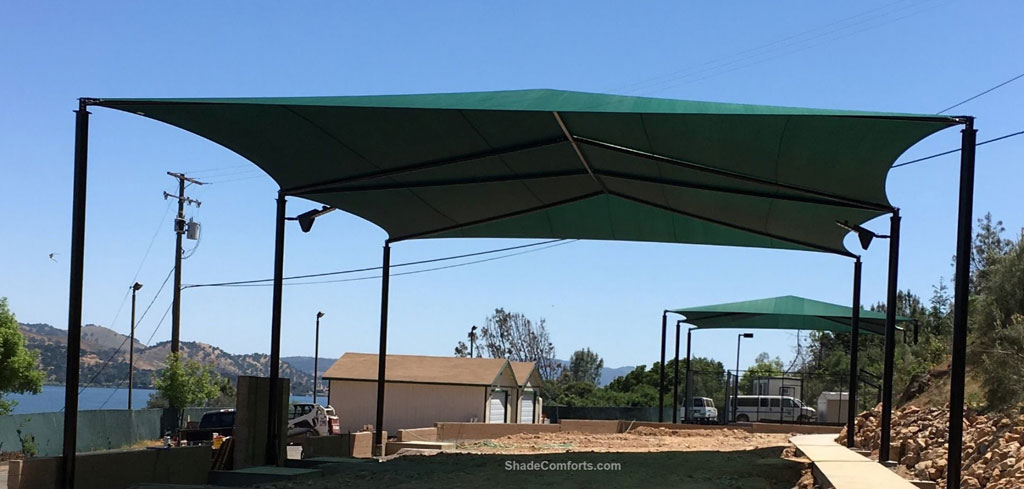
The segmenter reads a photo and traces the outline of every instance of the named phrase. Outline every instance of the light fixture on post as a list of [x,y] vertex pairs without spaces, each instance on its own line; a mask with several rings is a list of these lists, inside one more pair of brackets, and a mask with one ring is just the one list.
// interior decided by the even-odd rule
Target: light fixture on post
[[317,400],[317,393],[319,385],[318,378],[319,380],[318,362],[319,356],[318,352],[320,319],[326,315],[322,312],[318,312],[316,315],[315,346],[314,356],[313,389],[313,403],[316,404]]
[[837,225],[849,231],[856,233],[860,242],[862,249],[867,250],[873,239],[878,238],[888,238],[891,236],[878,234],[859,225],[851,224],[845,221],[834,221]]
[[474,351],[475,341],[477,337],[476,331],[478,328],[475,324],[471,329],[468,335],[470,342],[470,349],[469,354],[470,358],[474,358]]
[[316,218],[333,211],[337,208],[325,205],[319,209],[315,209],[302,213],[295,217],[286,218],[286,220],[298,221],[300,228],[304,233],[309,233]]
[[132,404],[133,384],[134,358],[134,351],[136,316],[136,293],[144,286],[140,283],[136,282],[131,286],[132,294],[131,318],[129,347],[129,364],[128,387],[128,397],[127,408],[132,411],[133,408]]

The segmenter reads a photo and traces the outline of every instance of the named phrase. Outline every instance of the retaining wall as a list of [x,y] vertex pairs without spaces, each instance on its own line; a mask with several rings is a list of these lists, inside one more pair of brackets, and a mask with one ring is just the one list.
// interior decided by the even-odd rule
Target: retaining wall
[[[143,449],[102,451],[76,455],[75,487],[79,489],[121,489],[142,483],[155,482],[170,484],[206,484],[211,464],[211,446],[197,446],[168,449]],[[61,487],[61,457],[44,457],[9,462],[7,488],[12,489],[52,489]]]
[[509,435],[523,433],[534,433],[557,432],[561,431],[561,427],[556,424],[507,424],[444,422],[439,422],[435,424],[437,431],[437,440],[443,441],[481,440],[498,438]]
[[[658,408],[654,407],[577,407],[549,406],[545,405],[542,409],[543,415],[552,423],[558,423],[565,419],[602,420],[615,420],[658,421]],[[664,419],[672,420],[672,411],[671,407],[662,408]]]

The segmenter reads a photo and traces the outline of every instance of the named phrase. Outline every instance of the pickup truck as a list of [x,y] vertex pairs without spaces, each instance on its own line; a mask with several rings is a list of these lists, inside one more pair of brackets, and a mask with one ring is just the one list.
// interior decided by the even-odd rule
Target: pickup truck
[[232,436],[235,422],[235,409],[225,409],[223,410],[213,411],[204,413],[200,421],[198,428],[188,428],[179,430],[178,435],[179,442],[183,444],[194,444],[211,442],[214,433],[224,436]]

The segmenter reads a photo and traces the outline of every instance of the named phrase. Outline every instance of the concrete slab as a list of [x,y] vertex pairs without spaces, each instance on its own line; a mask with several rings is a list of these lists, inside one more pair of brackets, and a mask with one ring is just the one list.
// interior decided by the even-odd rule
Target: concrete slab
[[875,489],[917,489],[910,482],[883,466],[834,442],[834,435],[802,435],[791,437],[790,441],[796,446],[797,451],[811,460],[813,473],[817,484],[826,489],[858,489],[868,487]]
[[302,480],[319,478],[323,476],[323,472],[315,469],[267,466],[259,466],[230,471],[210,471],[209,481],[212,485],[238,487],[275,482]]
[[391,455],[396,453],[400,450],[405,449],[434,450],[443,451],[449,451],[455,449],[455,444],[450,442],[422,441],[406,441],[404,442],[388,442],[386,445],[386,455]]

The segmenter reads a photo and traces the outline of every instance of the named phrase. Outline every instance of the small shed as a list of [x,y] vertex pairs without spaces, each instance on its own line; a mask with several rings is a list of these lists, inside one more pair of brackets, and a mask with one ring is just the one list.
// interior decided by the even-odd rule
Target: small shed
[[543,406],[540,389],[542,385],[542,380],[534,362],[510,362],[515,376],[519,383],[519,395],[517,403],[517,422],[524,424],[541,423],[541,415]]
[[[533,423],[539,411],[535,407],[539,401],[536,389],[540,376],[535,377],[533,362],[527,362],[518,367],[526,380],[519,381],[512,363],[504,359],[421,356],[413,355],[387,355],[385,414],[384,430],[394,434],[400,429],[434,426],[434,422],[467,422],[514,423],[521,419],[520,407],[526,404],[535,411],[528,416]],[[378,354],[345,353],[325,372],[324,379],[329,382],[328,403],[334,407],[339,417],[341,432],[357,431],[375,422],[377,392]],[[524,384],[534,394],[529,404],[523,401]]]

